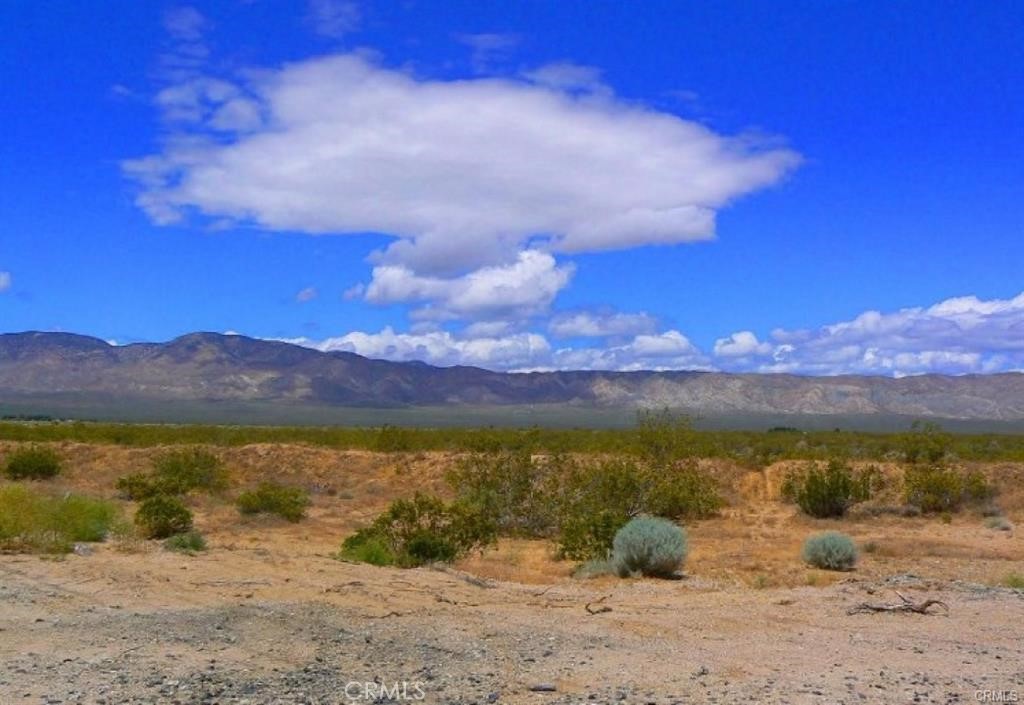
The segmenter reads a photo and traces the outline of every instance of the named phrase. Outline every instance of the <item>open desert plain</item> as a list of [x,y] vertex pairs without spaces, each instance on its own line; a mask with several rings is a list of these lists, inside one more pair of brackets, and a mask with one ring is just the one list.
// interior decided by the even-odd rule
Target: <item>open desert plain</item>
[[[339,559],[341,540],[367,525],[393,501],[420,492],[452,497],[445,473],[468,454],[445,452],[379,452],[284,444],[207,447],[226,467],[229,483],[215,494],[191,493],[184,498],[207,549],[181,553],[126,529],[100,543],[77,543],[67,555],[1,554],[0,692],[5,703],[324,703],[420,701],[434,703],[955,703],[1007,701],[1024,691],[1024,591],[1024,538],[1014,526],[1024,522],[1024,463],[972,463],[994,486],[1001,521],[986,520],[978,508],[940,515],[904,516],[885,507],[897,499],[903,466],[895,461],[877,465],[885,489],[866,506],[839,519],[812,519],[779,495],[783,479],[809,463],[783,460],[754,470],[721,458],[698,460],[699,471],[712,477],[725,503],[714,516],[683,522],[691,549],[681,572],[670,579],[575,575],[577,562],[561,559],[553,539],[504,537],[449,564],[435,563],[413,568],[383,567]],[[59,455],[63,470],[56,478],[31,483],[36,490],[108,498],[129,518],[139,503],[119,499],[117,478],[146,469],[172,449],[63,442],[46,445]],[[241,515],[233,500],[266,480],[304,489],[311,500],[305,518],[295,523],[266,514]],[[801,544],[810,533],[837,529],[853,537],[861,554],[855,569],[841,572],[812,568],[801,560]],[[0,452],[9,455],[25,444],[6,442]]]

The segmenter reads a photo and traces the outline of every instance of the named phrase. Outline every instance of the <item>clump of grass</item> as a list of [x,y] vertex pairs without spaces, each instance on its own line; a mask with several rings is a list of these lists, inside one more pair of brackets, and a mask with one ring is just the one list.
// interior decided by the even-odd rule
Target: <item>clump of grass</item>
[[671,577],[682,565],[687,555],[688,550],[685,532],[673,522],[661,518],[644,516],[632,519],[615,534],[611,561],[618,575],[622,577],[638,574],[655,577]]
[[271,482],[263,482],[255,490],[244,493],[238,497],[236,504],[241,514],[274,514],[294,523],[304,518],[306,510],[310,503],[309,495],[303,488],[286,486]]
[[581,579],[589,579],[604,576],[617,575],[614,566],[610,559],[591,559],[579,564],[573,573],[573,577]]
[[1004,578],[1003,585],[1007,587],[1019,590],[1024,590],[1024,575],[1017,573],[1011,573]]
[[805,541],[802,551],[802,559],[807,563],[815,567],[827,570],[844,571],[852,570],[858,559],[857,549],[851,538],[843,533],[831,531],[811,536]]
[[167,495],[156,495],[143,501],[135,516],[135,523],[146,538],[157,539],[167,538],[177,534],[185,533],[191,529],[193,520],[192,514],[179,498]]
[[58,475],[61,469],[61,462],[59,456],[53,449],[41,446],[31,445],[33,446],[19,448],[8,454],[4,464],[4,475],[12,480],[20,480],[27,479],[36,480],[49,479]]
[[95,542],[104,541],[119,516],[118,508],[110,502],[74,494],[54,496],[20,485],[0,486],[0,546],[9,550],[40,553],[69,553],[76,542]]
[[207,549],[207,544],[205,539],[199,531],[192,530],[184,533],[172,535],[163,542],[164,548],[171,551],[183,553],[191,555],[203,551]]

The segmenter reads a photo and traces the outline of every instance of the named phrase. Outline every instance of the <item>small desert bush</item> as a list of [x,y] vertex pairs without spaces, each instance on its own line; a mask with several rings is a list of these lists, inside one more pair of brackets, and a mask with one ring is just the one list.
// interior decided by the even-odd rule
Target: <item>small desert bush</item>
[[16,480],[29,479],[36,480],[52,478],[59,474],[61,467],[60,459],[57,453],[49,447],[33,446],[19,448],[8,454],[4,466],[4,473],[9,479]]
[[171,551],[189,554],[200,552],[206,550],[207,546],[205,538],[198,531],[193,530],[182,533],[173,535],[166,539],[163,543],[164,548]]
[[856,563],[858,557],[857,550],[854,543],[850,537],[842,533],[833,531],[814,535],[808,538],[803,545],[802,558],[805,562],[815,567],[828,570],[843,571],[852,570]]
[[632,519],[615,534],[611,560],[617,574],[621,577],[627,577],[638,573],[646,576],[663,577],[670,577],[682,566],[687,554],[687,544],[685,532],[677,525],[663,518],[645,516]]
[[385,565],[412,567],[437,562],[450,562],[476,549],[481,549],[495,542],[497,530],[494,520],[479,507],[462,502],[449,503],[432,496],[417,494],[411,499],[397,500],[369,526],[362,529],[346,539],[339,554],[339,558]]
[[1024,575],[1017,573],[1011,573],[1004,578],[1003,585],[1007,587],[1020,590],[1024,590]]
[[925,513],[957,512],[965,503],[983,503],[991,500],[995,495],[995,491],[982,474],[977,472],[964,474],[948,466],[940,464],[914,465],[907,468],[904,474],[904,493],[905,501],[920,508]]
[[161,539],[189,531],[192,527],[193,515],[179,498],[167,495],[156,495],[143,501],[135,516],[135,523],[146,538]]
[[833,459],[823,468],[817,464],[811,467],[806,473],[789,475],[784,482],[782,492],[783,497],[796,503],[804,513],[817,518],[843,517],[852,505],[870,499],[880,474],[874,467],[859,473],[854,472],[849,465],[840,460]]
[[199,490],[209,492],[219,492],[225,490],[229,484],[226,470],[218,457],[212,453],[201,448],[186,448],[166,452],[156,457],[153,462],[153,479],[159,486],[159,492],[170,494],[185,494],[193,490]]
[[95,542],[104,540],[119,517],[119,511],[115,505],[106,501],[73,494],[54,496],[37,491],[21,485],[0,486],[0,547],[27,552],[54,553],[66,553],[72,549],[75,542]]
[[303,488],[287,486],[272,482],[263,482],[255,490],[243,493],[238,497],[236,504],[241,514],[274,514],[294,523],[304,518],[306,510],[310,503],[309,495]]
[[1013,527],[1012,523],[1004,517],[1000,516],[993,516],[995,517],[990,517],[986,520],[985,525],[987,528],[1001,531],[1011,531]]

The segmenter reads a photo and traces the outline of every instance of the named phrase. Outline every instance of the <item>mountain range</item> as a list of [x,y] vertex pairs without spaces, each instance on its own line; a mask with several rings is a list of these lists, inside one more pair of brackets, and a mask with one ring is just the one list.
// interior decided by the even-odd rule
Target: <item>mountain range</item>
[[[113,345],[94,337],[64,333],[25,332],[0,335],[0,412],[28,411],[64,416],[177,421],[182,409],[263,407],[284,410],[273,419],[288,421],[290,409],[298,419],[300,409],[404,409],[549,408],[572,412],[668,407],[703,418],[726,417],[880,417],[1016,422],[1024,421],[1024,373],[958,376],[928,375],[898,378],[875,376],[814,377],[780,374],[742,374],[688,371],[567,371],[507,373],[466,366],[436,367],[419,362],[397,362],[369,359],[350,352],[324,352],[283,342],[211,333],[193,333],[168,342]],[[145,408],[146,414],[128,412]]]

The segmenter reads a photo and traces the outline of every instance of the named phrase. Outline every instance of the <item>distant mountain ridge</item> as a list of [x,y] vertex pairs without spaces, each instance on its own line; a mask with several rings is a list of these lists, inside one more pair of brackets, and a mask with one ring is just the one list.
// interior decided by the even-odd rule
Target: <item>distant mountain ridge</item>
[[22,399],[61,394],[161,401],[228,402],[272,402],[350,407],[553,405],[608,408],[667,407],[702,416],[733,414],[890,415],[959,419],[1024,420],[1024,373],[962,376],[925,375],[898,379],[866,376],[808,377],[779,374],[741,374],[710,372],[624,372],[576,371],[505,373],[464,366],[439,368],[422,363],[373,360],[349,352],[323,352],[287,343],[212,333],[192,333],[165,343],[144,343],[116,346],[94,337],[64,333],[29,332],[0,334],[0,402],[6,396]]

